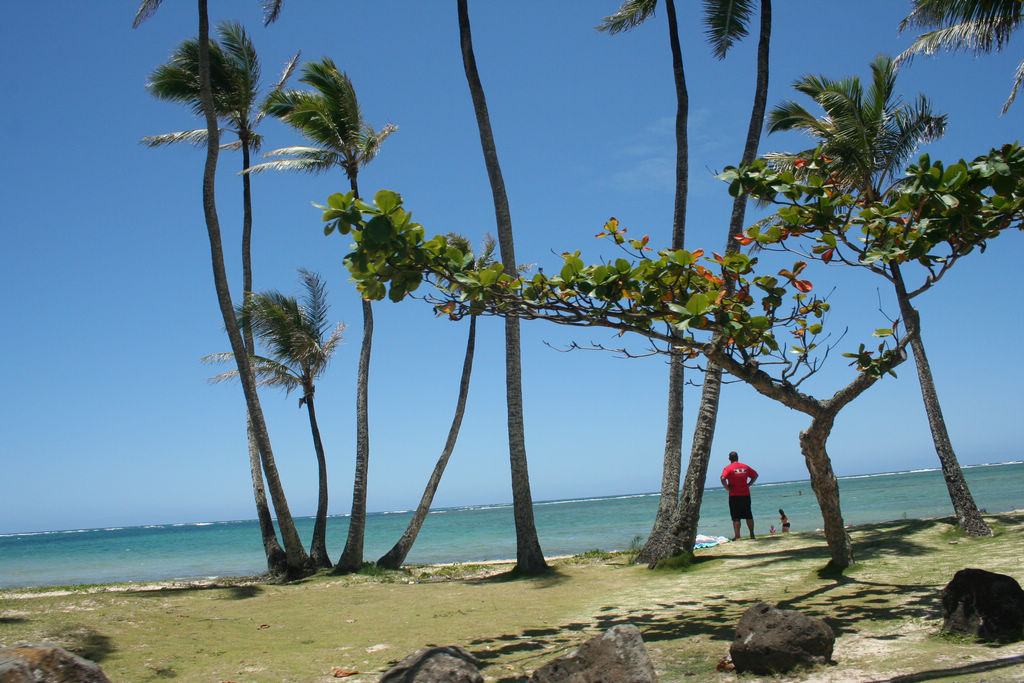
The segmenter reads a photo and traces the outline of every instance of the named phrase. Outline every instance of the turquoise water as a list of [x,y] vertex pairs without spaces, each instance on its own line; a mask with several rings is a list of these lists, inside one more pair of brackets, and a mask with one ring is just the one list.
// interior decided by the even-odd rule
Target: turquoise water
[[[0,588],[259,574],[266,569],[257,521],[236,521],[0,535]],[[659,501],[655,493],[535,503],[535,518],[542,548],[546,556],[569,555],[593,549],[614,550],[627,548],[634,537],[648,534]],[[515,538],[511,504],[436,509],[429,516],[407,561],[411,563],[471,562],[515,558]],[[907,518],[943,517],[953,513],[940,471],[927,470],[846,477],[840,480],[841,505],[847,525]],[[757,534],[769,533],[769,525],[779,526],[777,508],[785,508],[794,531],[821,528],[822,520],[808,481],[755,484],[752,494]],[[966,467],[965,474],[978,506],[992,513],[1024,508],[1024,462]],[[368,514],[364,558],[371,562],[388,550],[408,525],[410,512]],[[731,536],[725,490],[718,488],[705,491],[699,530],[700,534]],[[329,519],[327,543],[330,551],[339,556],[347,533],[348,517],[338,516]],[[312,518],[296,519],[301,536],[308,541],[312,531]]]

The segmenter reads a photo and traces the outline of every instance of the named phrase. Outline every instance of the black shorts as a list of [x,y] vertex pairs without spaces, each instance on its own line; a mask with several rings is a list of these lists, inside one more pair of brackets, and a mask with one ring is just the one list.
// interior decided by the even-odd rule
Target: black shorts
[[749,494],[745,496],[729,496],[729,506],[731,518],[734,522],[745,519],[752,519],[751,504],[751,498]]

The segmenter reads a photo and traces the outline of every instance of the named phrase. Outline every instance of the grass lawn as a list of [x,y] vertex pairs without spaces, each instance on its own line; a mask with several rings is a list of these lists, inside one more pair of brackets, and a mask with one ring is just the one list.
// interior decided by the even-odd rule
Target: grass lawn
[[42,641],[55,642],[98,663],[113,681],[265,682],[374,681],[392,664],[424,645],[461,645],[483,662],[483,676],[492,681],[521,681],[543,663],[617,623],[632,622],[642,631],[661,681],[735,681],[737,674],[715,670],[728,652],[740,614],[761,600],[824,618],[836,633],[835,664],[783,677],[779,680],[1024,681],[1024,642],[995,646],[941,634],[940,590],[960,568],[975,567],[1007,574],[1024,583],[1024,511],[985,517],[996,533],[993,538],[971,539],[960,534],[949,519],[900,521],[851,528],[858,564],[839,577],[820,574],[828,558],[823,535],[813,532],[761,537],[698,551],[697,562],[687,570],[656,570],[628,565],[625,554],[592,553],[553,562],[553,571],[537,578],[513,579],[504,574],[510,565],[414,567],[402,572],[338,577],[323,574],[284,586],[239,580],[218,584],[101,586],[0,591],[0,646]]

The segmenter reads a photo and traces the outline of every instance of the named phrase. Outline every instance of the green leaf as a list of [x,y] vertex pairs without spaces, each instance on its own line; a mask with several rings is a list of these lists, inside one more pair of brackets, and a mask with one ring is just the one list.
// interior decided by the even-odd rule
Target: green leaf
[[348,195],[339,193],[332,193],[327,200],[328,206],[334,209],[343,210],[347,208],[351,203],[351,199]]
[[698,292],[691,296],[686,305],[686,310],[693,315],[701,315],[706,311],[710,302],[710,297],[703,293]]
[[885,337],[892,336],[894,332],[893,329],[882,328],[874,330],[873,336],[878,337]]
[[560,272],[560,274],[563,280],[570,280],[584,269],[584,264],[581,258],[575,254],[570,254],[565,257],[564,264]]
[[771,324],[769,318],[765,316],[755,316],[750,319],[749,323],[752,328],[759,330],[763,330],[768,328]]
[[373,217],[366,225],[363,232],[370,241],[381,245],[387,243],[392,238],[392,227],[391,223],[386,217],[378,215]]
[[681,249],[673,252],[672,257],[674,262],[684,267],[688,267],[693,264],[695,260],[691,252]]
[[374,201],[380,211],[386,214],[391,212],[402,204],[402,199],[398,193],[388,190],[382,189],[375,194]]

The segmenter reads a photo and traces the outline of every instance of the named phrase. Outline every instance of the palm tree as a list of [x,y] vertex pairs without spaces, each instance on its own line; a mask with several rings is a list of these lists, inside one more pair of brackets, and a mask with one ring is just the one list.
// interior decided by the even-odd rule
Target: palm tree
[[[506,392],[507,420],[514,517],[517,543],[517,561],[514,572],[530,574],[540,573],[548,569],[541,549],[534,519],[525,442],[522,389],[520,329],[518,318],[508,317],[505,322]],[[467,0],[457,0],[457,10],[461,48],[465,73],[472,100],[494,204],[500,254],[504,272],[514,277],[517,269],[510,211],[489,118],[489,114],[473,51]]]
[[[910,27],[929,28],[935,29],[919,36],[910,47],[897,57],[897,64],[911,62],[914,56],[919,54],[932,55],[940,49],[946,49],[955,52],[972,52],[976,55],[1001,51],[1008,42],[1011,36],[1024,22],[1024,4],[1019,0],[913,0],[913,10],[899,25],[900,33]],[[1024,79],[1024,61],[1020,61],[1015,73],[1013,86],[1002,110],[1002,114],[1008,112]]]
[[[350,79],[336,67],[332,60],[325,57],[318,63],[306,63],[300,81],[314,88],[315,92],[293,90],[275,92],[268,100],[266,110],[297,130],[317,146],[294,146],[271,151],[266,156],[282,157],[248,168],[249,173],[269,170],[293,170],[318,173],[340,167],[345,173],[355,198],[359,196],[357,179],[359,171],[375,158],[383,141],[398,128],[390,122],[377,132],[364,120]],[[353,488],[353,503],[346,543],[336,567],[338,572],[355,572],[362,568],[366,513],[367,477],[369,454],[368,399],[368,380],[373,328],[373,316],[370,302],[364,299],[362,303],[363,333],[358,366],[357,389],[357,427],[356,464]]]
[[[332,567],[325,543],[328,500],[326,461],[314,407],[315,382],[322,376],[342,339],[344,325],[340,323],[330,330],[327,319],[328,307],[325,285],[317,274],[300,269],[300,280],[305,291],[302,301],[275,291],[253,294],[237,312],[242,320],[248,324],[269,352],[269,357],[253,355],[253,368],[257,378],[257,385],[283,388],[288,393],[295,389],[302,389],[298,407],[306,406],[318,465],[318,503],[310,550],[311,559],[315,567]],[[229,362],[232,354],[222,353],[204,357],[204,362]],[[238,370],[231,370],[211,378],[214,383],[238,377]]]
[[[199,79],[199,101],[206,121],[207,139],[202,191],[204,214],[211,254],[211,263],[218,302],[238,370],[263,469],[271,495],[285,548],[287,577],[298,577],[309,573],[311,566],[294,524],[273,455],[269,437],[255,385],[255,378],[249,363],[249,355],[235,315],[226,274],[220,229],[215,200],[215,179],[219,148],[219,134],[216,105],[211,84],[209,20],[206,0],[198,0],[198,14],[197,63]],[[157,10],[162,0],[143,0],[132,25],[136,27]],[[275,20],[280,9],[281,0],[264,2],[267,23]]]
[[[455,446],[461,426],[467,401],[475,349],[476,322],[477,314],[471,314],[465,355],[454,416],[445,445],[429,478],[420,502],[404,533],[389,551],[377,560],[376,566],[387,569],[399,569],[412,547],[425,520],[439,484]],[[481,255],[475,259],[475,269],[483,268],[491,262],[496,243],[493,237],[485,235],[483,249]],[[450,232],[447,236],[449,244],[459,249],[464,253],[470,253],[470,243],[463,237]]]
[[[669,358],[669,377],[665,447],[663,457],[663,470],[659,505],[652,530],[636,559],[637,562],[648,562],[653,559],[668,533],[670,522],[678,501],[682,457],[684,374],[685,357],[679,353],[672,353]],[[674,0],[664,0],[667,19],[677,105],[675,123],[676,153],[674,206],[671,246],[676,249],[683,249],[685,234],[686,205],[688,193],[688,95],[678,31]],[[598,29],[614,35],[637,27],[654,15],[658,0],[625,0],[615,14],[604,18]]]
[[[256,106],[261,72],[258,56],[248,35],[239,23],[223,22],[217,29],[221,42],[210,41],[209,50],[211,85],[218,118],[227,122],[238,141],[222,145],[221,149],[242,149],[242,169],[249,167],[251,153],[259,149],[263,138],[254,130],[265,114]],[[160,66],[150,76],[147,87],[156,98],[188,104],[197,115],[202,113],[199,88],[198,41],[188,39],[176,49],[168,63]],[[258,448],[252,430],[252,419],[247,414],[247,438],[256,509],[270,574],[285,574],[285,555],[278,542],[266,497]],[[242,245],[243,295],[247,300],[252,291],[251,243],[252,225],[251,183],[248,175],[242,175],[243,219]],[[206,144],[207,129],[199,129],[143,137],[142,142],[151,148],[176,143]],[[280,89],[294,68],[298,54],[287,65],[274,90]],[[246,348],[253,353],[252,329],[243,322],[242,332]]]
[[[684,356],[673,353],[670,357],[668,414],[660,501],[652,531],[635,561],[652,564],[661,559],[692,549],[716,421],[721,381],[721,369],[711,362],[707,365],[686,477],[680,490],[683,418]],[[665,1],[677,102],[676,125],[676,183],[672,238],[672,248],[683,248],[685,232],[685,212],[688,182],[687,136],[688,100],[674,5],[672,0]],[[723,60],[732,45],[747,35],[747,27],[754,8],[754,0],[704,0],[704,20],[708,40],[716,57]],[[770,0],[762,0],[757,75],[754,100],[743,157],[747,162],[753,159],[759,142],[767,95],[771,10]],[[637,27],[653,15],[658,0],[626,0],[615,14],[604,19],[598,29],[614,34]],[[738,245],[731,237],[742,230],[746,203],[745,196],[734,200],[726,251],[734,252]]]
[[[896,177],[920,143],[937,139],[945,132],[946,116],[936,114],[923,94],[911,105],[903,104],[895,94],[896,72],[892,58],[880,56],[871,64],[872,80],[866,92],[857,76],[834,81],[821,76],[806,75],[794,83],[794,88],[813,99],[824,110],[825,116],[816,117],[795,101],[787,101],[777,106],[769,113],[769,132],[796,130],[805,132],[820,144],[816,151],[828,159],[826,169],[837,181],[871,201],[879,199],[900,180]],[[899,265],[895,262],[887,264],[879,262],[861,263],[893,284],[901,315],[907,328],[916,331],[910,341],[931,433],[958,523],[967,534],[980,536],[991,534],[971,496],[948,435],[921,335],[918,311],[911,305],[911,299],[929,288],[934,281],[930,279],[915,291],[908,291]],[[793,168],[801,174],[798,161],[817,152],[809,150],[796,154],[765,155],[782,168]]]
[[[705,371],[700,404],[695,422],[689,462],[666,543],[649,559],[649,564],[685,552],[692,552],[696,539],[700,510],[715,431],[722,379],[722,367],[708,359]],[[771,0],[761,0],[755,90],[742,158],[743,164],[755,160],[765,116],[769,75],[769,55],[772,15]],[[746,26],[752,14],[751,2],[742,4],[726,2],[706,10],[708,32],[716,57],[724,58],[734,41],[746,35]],[[726,255],[737,253],[740,243],[734,238],[743,232],[747,197],[742,195],[735,198],[731,212],[725,250]],[[734,285],[732,279],[726,279],[726,287],[730,292]],[[712,343],[721,342],[721,336],[717,334]]]

